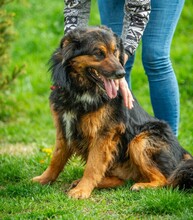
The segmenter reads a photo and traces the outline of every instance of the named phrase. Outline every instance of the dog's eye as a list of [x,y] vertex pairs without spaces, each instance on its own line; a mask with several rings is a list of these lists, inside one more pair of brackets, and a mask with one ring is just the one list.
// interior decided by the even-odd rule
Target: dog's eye
[[100,49],[95,49],[94,51],[94,55],[99,59],[104,59],[105,58],[105,54],[104,51],[103,51]]

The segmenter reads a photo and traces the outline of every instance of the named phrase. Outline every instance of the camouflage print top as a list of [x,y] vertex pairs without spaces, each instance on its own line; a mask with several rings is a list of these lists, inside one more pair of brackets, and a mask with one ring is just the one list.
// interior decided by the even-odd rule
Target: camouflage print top
[[[123,40],[126,52],[129,55],[133,55],[139,43],[142,36],[147,23],[149,19],[149,16],[151,8],[150,4],[150,0],[125,0],[124,11],[124,19],[123,23],[122,36],[121,36]],[[66,34],[68,31],[73,29],[78,26],[87,27],[90,13],[91,0],[64,0],[65,4],[64,14],[65,20],[65,25],[64,30]]]

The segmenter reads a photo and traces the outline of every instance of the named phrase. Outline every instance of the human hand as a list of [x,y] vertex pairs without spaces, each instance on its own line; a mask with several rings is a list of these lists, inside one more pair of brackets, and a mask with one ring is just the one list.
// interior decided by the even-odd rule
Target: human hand
[[127,82],[125,78],[120,78],[122,79],[115,80],[115,84],[117,88],[118,91],[120,88],[120,91],[123,97],[124,103],[127,108],[131,109],[133,108],[133,104],[134,100],[131,92],[128,86]]
[[128,59],[128,56],[125,52],[124,57],[124,66],[125,64],[126,63]]
[[[124,103],[127,108],[131,109],[133,108],[133,104],[134,100],[130,90],[128,86],[127,82],[125,78],[122,78],[118,80],[115,80],[115,84],[117,88],[118,91],[120,87],[120,90],[123,97]],[[126,63],[128,59],[128,56],[125,52],[124,59],[124,64]]]

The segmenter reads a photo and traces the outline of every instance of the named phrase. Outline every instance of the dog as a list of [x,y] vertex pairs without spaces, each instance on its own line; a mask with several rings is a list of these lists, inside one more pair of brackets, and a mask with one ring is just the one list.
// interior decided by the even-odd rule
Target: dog
[[92,191],[96,188],[104,188],[120,186],[124,184],[126,180],[131,179],[135,182],[130,190],[138,190],[146,188],[170,187],[182,189],[191,189],[193,186],[193,158],[191,154],[181,147],[172,131],[167,123],[159,120],[151,116],[144,111],[135,98],[134,106],[131,110],[125,107],[122,95],[116,88],[114,80],[119,79],[125,76],[124,63],[124,48],[121,40],[109,29],[100,25],[100,27],[84,28],[78,28],[66,34],[61,41],[59,48],[54,52],[51,61],[51,67],[53,84],[50,99],[50,106],[56,129],[56,140],[55,149],[50,164],[43,174],[34,178],[33,181],[45,184],[54,182],[70,158],[74,154],[81,156],[85,163],[85,167],[82,179],[73,182],[73,187],[67,192],[70,198],[82,199],[90,197]]

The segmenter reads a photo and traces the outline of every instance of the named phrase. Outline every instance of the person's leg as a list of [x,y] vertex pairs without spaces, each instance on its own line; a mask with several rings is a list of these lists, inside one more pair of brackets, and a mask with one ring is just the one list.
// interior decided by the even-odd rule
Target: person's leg
[[151,1],[152,7],[149,23],[148,23],[142,38],[142,57],[144,68],[148,77],[150,89],[151,100],[155,116],[160,119],[164,120],[169,123],[175,135],[179,134],[178,133],[179,113],[179,93],[178,84],[176,78],[170,59],[170,48],[173,35],[184,4],[184,0],[167,0],[161,1],[153,0]]
[[[121,36],[123,24],[124,10],[124,6],[125,0],[98,0],[99,12],[100,12],[101,24],[106,26],[112,29],[112,31],[116,33],[119,36]],[[126,79],[128,83],[129,86],[130,84],[130,72],[134,62],[134,56],[133,56],[131,57],[130,57],[125,66],[126,72]]]

